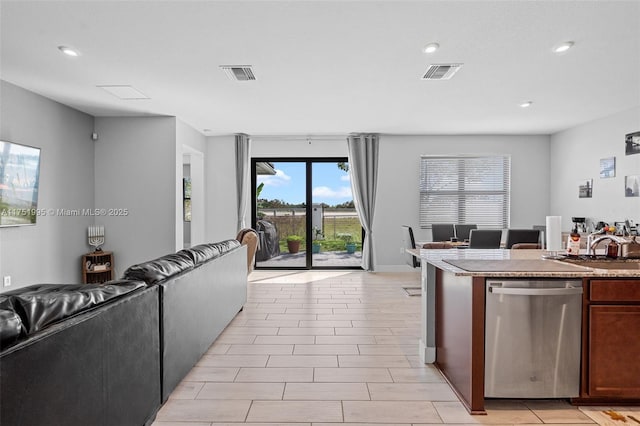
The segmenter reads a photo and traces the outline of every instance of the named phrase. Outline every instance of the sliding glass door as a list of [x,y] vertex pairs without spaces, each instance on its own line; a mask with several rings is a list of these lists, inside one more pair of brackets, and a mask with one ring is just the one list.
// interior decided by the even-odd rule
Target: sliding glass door
[[359,268],[361,263],[362,229],[353,204],[347,162],[345,158],[311,159],[278,159],[260,158],[252,160],[252,180],[254,191],[252,199],[252,226],[259,232],[260,246],[256,255],[256,268],[295,269],[326,268]]

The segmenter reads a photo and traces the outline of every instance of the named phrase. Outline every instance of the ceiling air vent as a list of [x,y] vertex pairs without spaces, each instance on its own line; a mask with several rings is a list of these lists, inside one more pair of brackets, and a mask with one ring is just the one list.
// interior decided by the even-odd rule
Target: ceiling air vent
[[230,80],[239,81],[251,81],[256,80],[255,76],[252,70],[250,65],[224,65],[219,67],[227,74]]
[[433,64],[429,66],[422,78],[422,79],[427,80],[448,80],[461,68],[463,64],[458,63],[456,64]]

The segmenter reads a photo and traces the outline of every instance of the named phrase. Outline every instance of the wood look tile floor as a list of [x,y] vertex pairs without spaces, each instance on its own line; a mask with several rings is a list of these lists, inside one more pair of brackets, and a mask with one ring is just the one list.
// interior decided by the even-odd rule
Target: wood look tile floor
[[[372,273],[348,271],[255,271],[249,276],[248,299],[246,305],[176,389],[158,413],[153,426],[201,426],[246,425],[328,426],[337,424],[359,426],[375,425],[416,426],[430,424],[554,425],[617,424],[602,415],[603,407],[574,407],[563,401],[537,401],[491,400],[486,403],[488,416],[470,416],[434,366],[421,364],[417,355],[420,326],[420,297],[408,297],[402,287],[419,283],[419,273]],[[635,417],[640,418],[640,408],[617,407],[623,413],[637,412]]]

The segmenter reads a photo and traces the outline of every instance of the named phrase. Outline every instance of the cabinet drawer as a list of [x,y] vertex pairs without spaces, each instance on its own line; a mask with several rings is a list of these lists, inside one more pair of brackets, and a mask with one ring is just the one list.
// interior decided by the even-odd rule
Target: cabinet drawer
[[590,280],[590,301],[609,301],[640,302],[640,279],[631,280]]

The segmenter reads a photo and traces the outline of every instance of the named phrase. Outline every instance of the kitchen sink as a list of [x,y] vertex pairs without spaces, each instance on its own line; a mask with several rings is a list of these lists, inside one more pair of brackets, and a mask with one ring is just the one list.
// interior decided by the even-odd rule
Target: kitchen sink
[[562,261],[576,265],[591,268],[613,270],[640,270],[640,259],[636,260],[599,260],[563,259]]

